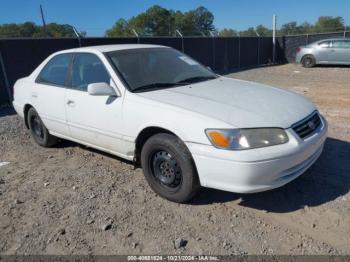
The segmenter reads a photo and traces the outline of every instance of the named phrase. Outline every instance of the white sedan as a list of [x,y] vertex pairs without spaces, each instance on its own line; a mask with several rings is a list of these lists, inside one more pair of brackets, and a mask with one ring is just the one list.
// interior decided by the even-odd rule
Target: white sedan
[[109,45],[79,48],[57,52],[49,57],[29,76],[18,80],[14,87],[14,107],[30,130],[33,138],[39,145],[47,147],[53,145],[61,138],[70,140],[134,161],[135,165],[141,164],[146,179],[153,190],[163,197],[176,202],[185,202],[192,198],[201,186],[241,193],[259,192],[279,187],[295,179],[309,168],[321,154],[327,133],[327,123],[310,101],[303,96],[284,90],[256,83],[228,78],[217,75],[185,54],[168,47],[152,45]]

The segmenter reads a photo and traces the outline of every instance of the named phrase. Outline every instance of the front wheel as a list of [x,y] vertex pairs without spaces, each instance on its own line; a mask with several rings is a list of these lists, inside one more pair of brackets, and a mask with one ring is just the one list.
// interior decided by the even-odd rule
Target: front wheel
[[37,144],[44,147],[48,147],[52,146],[56,143],[58,139],[54,136],[50,135],[48,131],[38,114],[34,108],[30,108],[27,115],[27,120],[31,134],[31,135]]
[[196,169],[191,155],[184,143],[178,138],[175,135],[165,134],[157,134],[148,139],[142,149],[141,154],[141,163],[146,180],[152,189],[161,196],[169,200],[180,203],[186,202],[192,198],[196,194],[200,187],[200,185]]

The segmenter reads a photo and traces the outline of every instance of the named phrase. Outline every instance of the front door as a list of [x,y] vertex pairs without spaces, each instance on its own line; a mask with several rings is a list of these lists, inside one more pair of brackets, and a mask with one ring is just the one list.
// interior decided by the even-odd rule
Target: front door
[[123,140],[120,131],[121,127],[122,103],[122,97],[112,96],[91,96],[87,91],[87,84],[104,82],[113,86],[114,83],[102,62],[95,54],[89,53],[77,53],[74,57],[72,66],[71,79],[71,88],[66,91],[66,103],[67,119],[72,138],[93,146],[116,153],[121,152]]
[[348,40],[333,40],[332,43],[332,51],[329,57],[329,61],[333,63],[348,64],[350,63],[350,41]]

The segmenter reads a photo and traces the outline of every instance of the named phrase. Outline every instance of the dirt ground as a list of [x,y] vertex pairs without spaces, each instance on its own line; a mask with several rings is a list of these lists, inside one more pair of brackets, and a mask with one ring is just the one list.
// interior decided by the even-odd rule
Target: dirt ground
[[[176,204],[163,199],[154,194],[146,183],[141,170],[118,158],[69,142],[63,142],[50,149],[41,148],[34,143],[21,120],[4,107],[0,112],[0,162],[10,162],[0,167],[0,254],[7,254],[220,254],[350,254],[350,67],[319,67],[306,70],[296,65],[289,64],[242,71],[228,75],[231,77],[255,81],[285,88],[304,94],[312,100],[329,121],[329,136],[322,156],[304,175],[284,187],[268,192],[245,195],[205,189],[189,204]],[[175,249],[174,241],[180,238],[184,240],[185,247]]]

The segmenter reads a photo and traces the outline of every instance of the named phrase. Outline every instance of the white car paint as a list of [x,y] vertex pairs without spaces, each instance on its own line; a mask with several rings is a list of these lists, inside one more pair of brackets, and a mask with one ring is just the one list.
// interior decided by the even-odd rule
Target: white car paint
[[[221,77],[216,79],[174,88],[140,93],[133,93],[128,91],[102,52],[124,49],[160,47],[152,45],[111,45],[107,46],[86,47],[62,51],[49,56],[30,76],[17,81],[14,88],[14,107],[19,115],[23,117],[25,105],[33,105],[51,134],[87,145],[119,156],[132,161],[135,156],[135,140],[142,130],[148,127],[159,127],[171,131],[184,141],[193,157],[202,186],[243,193],[262,191],[281,186],[297,177],[313,164],[321,153],[327,133],[327,123],[323,117],[321,127],[311,136],[303,140],[290,127],[295,123],[305,118],[317,109],[309,100],[302,96],[288,91],[251,82]],[[45,64],[56,54],[82,52],[97,54],[112,77],[111,85],[118,96],[111,102],[104,96],[92,96],[87,93],[35,83],[36,78]],[[279,127],[285,129],[289,139],[288,143],[280,145],[248,150],[236,151],[215,148],[208,139],[205,133],[206,128],[250,128],[254,127]]]

